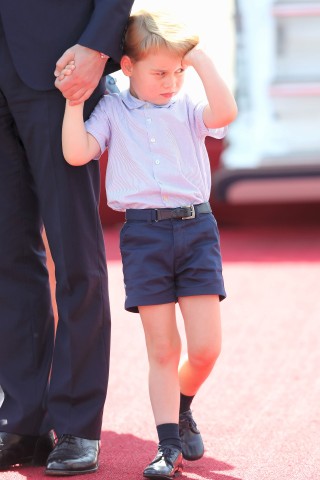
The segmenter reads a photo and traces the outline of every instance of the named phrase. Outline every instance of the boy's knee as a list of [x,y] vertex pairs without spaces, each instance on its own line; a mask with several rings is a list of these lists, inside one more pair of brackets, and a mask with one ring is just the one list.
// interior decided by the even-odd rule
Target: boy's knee
[[189,361],[191,365],[198,369],[208,369],[213,367],[220,354],[221,350],[221,345],[217,345],[213,347],[204,347],[200,348],[196,351],[189,353]]
[[164,366],[174,363],[178,365],[180,357],[180,344],[168,342],[161,342],[154,346],[152,350],[151,355],[153,362],[159,365]]

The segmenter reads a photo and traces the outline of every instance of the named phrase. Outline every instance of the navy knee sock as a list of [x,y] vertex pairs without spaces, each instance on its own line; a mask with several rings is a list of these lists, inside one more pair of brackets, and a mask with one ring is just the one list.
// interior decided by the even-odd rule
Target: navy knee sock
[[181,442],[179,434],[179,428],[178,424],[172,423],[165,423],[167,424],[163,424],[156,426],[157,430],[159,439],[159,445],[162,446],[167,446],[171,445],[174,446],[181,451],[182,447],[181,446]]
[[192,401],[193,401],[194,397],[195,396],[187,396],[181,393],[180,396],[180,407],[179,412],[180,414],[185,412],[190,409]]

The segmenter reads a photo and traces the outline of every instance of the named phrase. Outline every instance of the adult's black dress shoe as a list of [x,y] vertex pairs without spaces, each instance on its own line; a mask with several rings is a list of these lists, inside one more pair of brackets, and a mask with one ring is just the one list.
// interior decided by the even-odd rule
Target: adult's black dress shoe
[[23,465],[28,464],[39,465],[45,465],[49,454],[53,450],[55,443],[55,436],[53,431],[52,431],[42,436],[37,436],[21,435],[4,432],[0,432],[0,470],[5,470],[10,468],[15,465]]
[[193,418],[191,410],[187,410],[179,415],[179,432],[181,440],[182,446],[182,454],[184,459],[192,461],[200,459],[204,453],[204,446],[203,441],[201,435]]
[[99,440],[93,440],[85,439],[68,434],[65,434],[60,437],[54,449],[48,458],[47,465],[45,473],[48,475],[61,476],[75,475],[95,472],[98,468],[98,457],[100,449],[100,444]]
[[151,479],[171,479],[181,474],[183,469],[182,460],[182,454],[180,450],[173,446],[160,446],[159,444],[157,456],[153,460],[145,469],[143,473],[144,477]]

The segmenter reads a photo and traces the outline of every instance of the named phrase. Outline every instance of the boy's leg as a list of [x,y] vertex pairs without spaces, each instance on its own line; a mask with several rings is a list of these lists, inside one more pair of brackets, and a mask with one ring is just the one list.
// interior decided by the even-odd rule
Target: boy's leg
[[221,333],[220,306],[219,297],[216,295],[196,295],[198,296],[179,297],[179,303],[185,325],[188,353],[186,358],[181,362],[179,370],[179,378],[181,393],[187,396],[194,396],[211,371],[220,353],[221,347]]
[[159,439],[158,453],[154,459],[144,470],[144,477],[149,478],[173,478],[182,468],[181,442],[179,436],[178,422],[179,402],[179,385],[178,370],[181,348],[181,343],[176,324],[175,311],[175,303],[159,305],[138,307],[141,318],[144,330],[149,361],[149,392]]
[[200,433],[194,420],[190,408],[191,403],[198,390],[210,373],[220,352],[221,346],[221,330],[219,296],[215,295],[202,295],[178,298],[184,320],[188,347],[188,353],[180,365],[179,372],[181,395],[179,423],[183,457],[189,460],[196,460],[202,457],[204,452],[203,442]]
[[143,306],[139,307],[139,311],[144,329],[149,362],[149,392],[156,425],[167,423],[178,423],[179,401],[180,392],[179,388],[178,367],[180,358],[181,346],[180,337],[176,326],[175,309],[175,303],[152,306]]

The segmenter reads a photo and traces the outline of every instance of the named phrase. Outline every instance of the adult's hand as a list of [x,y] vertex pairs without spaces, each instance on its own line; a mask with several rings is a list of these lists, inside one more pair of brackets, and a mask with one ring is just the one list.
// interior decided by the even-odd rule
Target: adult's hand
[[[99,52],[77,44],[68,49],[60,58],[56,64],[56,68],[54,73],[56,77],[55,85],[62,93],[65,98],[69,100],[70,105],[75,105],[83,102],[88,99],[98,84],[103,73],[106,62],[108,58],[106,55],[102,58]],[[75,67],[71,75],[67,76],[61,74],[62,70],[73,60]]]

